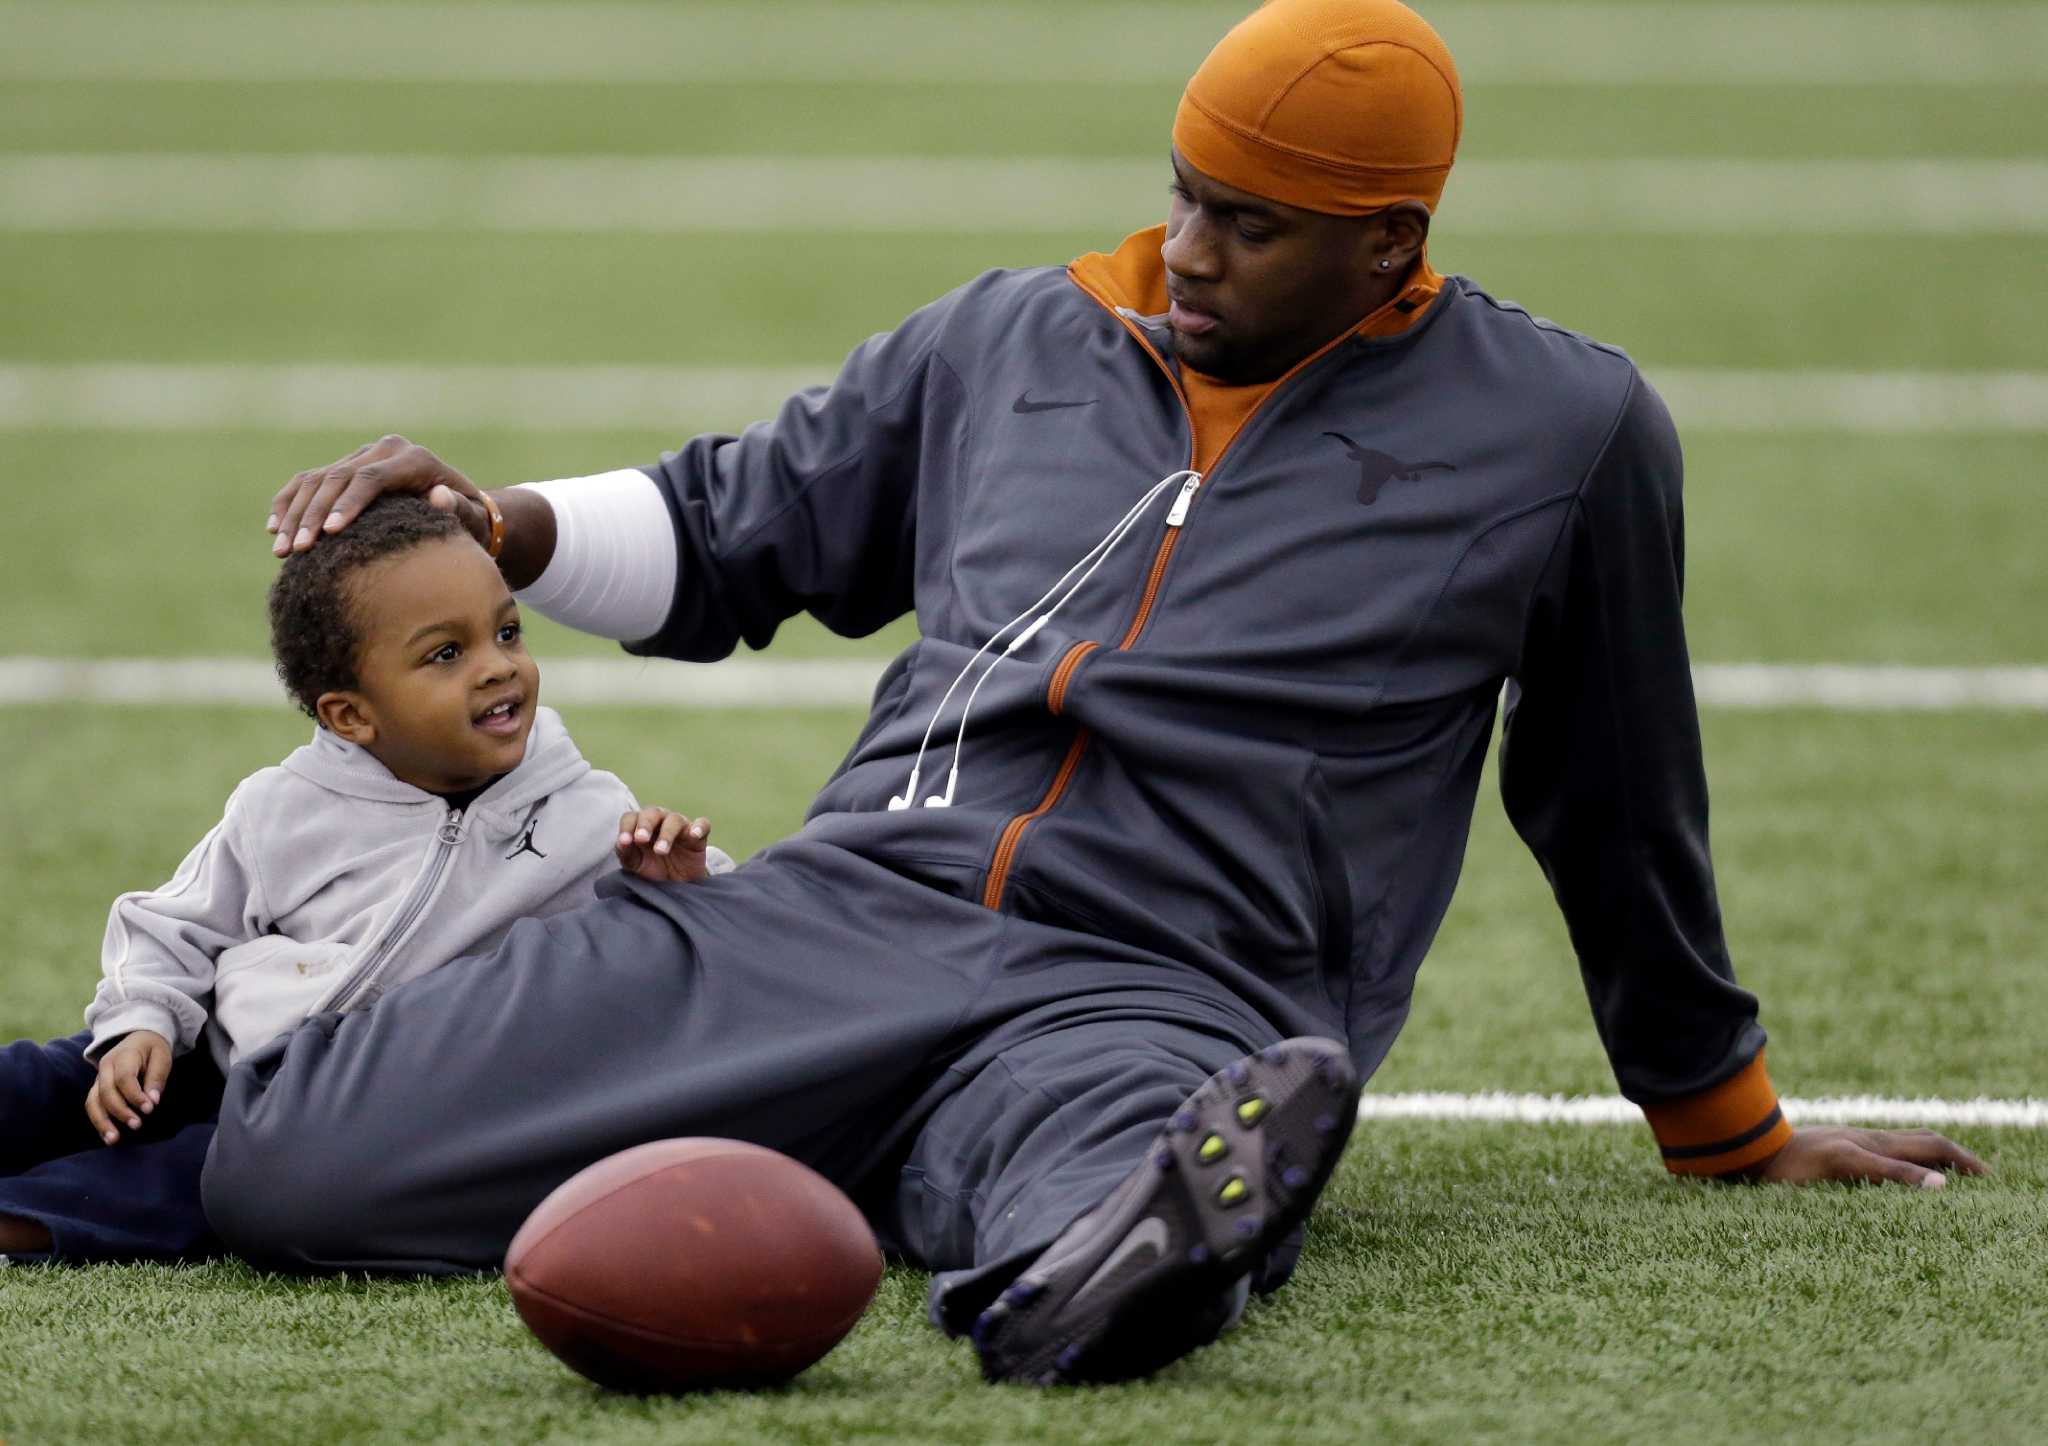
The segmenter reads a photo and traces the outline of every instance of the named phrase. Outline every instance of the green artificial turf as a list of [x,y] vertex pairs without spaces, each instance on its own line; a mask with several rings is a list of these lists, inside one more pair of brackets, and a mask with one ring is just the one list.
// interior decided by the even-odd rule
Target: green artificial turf
[[[160,433],[0,432],[0,475],[34,479],[0,539],[0,610],[11,626],[0,652],[40,656],[262,657],[268,650],[264,595],[277,565],[262,525],[271,496],[299,469],[325,464],[357,447],[366,437],[350,433]],[[421,439],[486,486],[649,463],[688,433],[553,434],[420,433]],[[851,655],[890,656],[916,634],[901,624],[868,641],[841,640],[804,616],[778,631],[774,655],[778,659]],[[529,613],[533,647],[539,656],[620,657],[616,644],[567,630]],[[736,418],[702,418],[699,426],[738,425]]]
[[[0,87],[0,151],[92,151],[281,153],[335,151],[387,154],[666,154],[684,137],[700,153],[748,155],[1147,155],[1162,149],[1179,89],[1172,84],[808,84],[713,80],[682,86],[641,83],[550,85],[540,106],[530,84],[334,83],[31,80]],[[1938,107],[1900,106],[1895,88],[1875,85],[1764,86],[1659,86],[1651,104],[1635,86],[1516,84],[1469,93],[1465,159],[1656,155],[1828,157],[2028,157],[2048,142],[2048,84],[1954,87]]]
[[[2041,1044],[2048,1028],[2048,901],[2034,885],[2048,809],[2048,732],[2036,717],[1981,714],[1865,715],[1800,711],[1706,714],[1705,741],[1713,803],[1712,846],[1728,941],[1740,980],[1760,994],[1776,1082],[1786,1094],[2042,1095]],[[1596,1042],[1562,921],[1533,862],[1507,825],[1488,777],[1459,894],[1422,972],[1413,1017],[1372,1087],[1379,1090],[1612,1092],[1614,1082]]]
[[[1112,226],[1063,234],[890,236],[771,233],[723,235],[363,234],[0,234],[0,273],[34,281],[0,288],[0,328],[12,360],[263,361],[267,360],[700,364],[835,364],[855,343],[988,268],[1062,265],[1085,251],[1113,249],[1124,233]],[[1526,237],[1461,235],[1451,211],[1435,231],[1430,254],[1439,269],[1472,275],[1494,294],[1660,364],[1762,368],[2026,369],[2048,367],[2048,289],[1995,282],[2033,274],[2043,248],[2028,236],[1909,237],[1545,235]],[[1157,195],[1132,202],[1131,229],[1164,220],[1166,171]]]
[[2036,1132],[1982,1133],[1997,1174],[1937,1193],[1831,1187],[1800,1191],[1680,1183],[1655,1168],[1639,1129],[1402,1124],[1363,1125],[1316,1218],[1296,1281],[1250,1311],[1236,1333],[1144,1384],[1050,1394],[980,1385],[969,1349],[923,1324],[924,1276],[899,1268],[847,1343],[785,1390],[664,1400],[606,1395],[558,1365],[522,1329],[499,1281],[279,1280],[230,1262],[199,1268],[0,1269],[1,1427],[15,1444],[147,1438],[167,1446],[308,1439],[591,1443],[844,1441],[1108,1443],[1419,1440],[1576,1443],[2025,1441],[2048,1401],[2039,1370],[2048,1294],[2038,1262],[2048,1230],[2048,1141]]
[[[1688,623],[1697,661],[1890,662],[1943,665],[2041,661],[2048,604],[2048,509],[2043,509],[2038,440],[2030,437],[1739,436],[1702,430],[1686,435]],[[260,656],[266,645],[261,596],[275,567],[261,526],[270,496],[296,470],[333,460],[376,431],[357,433],[0,433],[0,474],[29,479],[0,541],[0,613],[10,621],[0,652],[55,656]],[[650,463],[689,433],[685,422],[673,432],[539,433],[429,432],[416,436],[486,485]],[[915,634],[906,623],[865,641],[839,640],[801,616],[780,631],[770,657],[890,656]],[[617,656],[611,645],[538,622],[534,646],[540,655]],[[746,419],[707,416],[700,425],[731,427]]]
[[[0,1442],[834,1442],[2033,1442],[2048,1418],[2048,1132],[1956,1128],[1997,1172],[1942,1191],[1724,1188],[1665,1176],[1643,1128],[1400,1122],[1364,1126],[1320,1211],[1298,1279],[1228,1340],[1141,1386],[1048,1395],[979,1385],[970,1351],[923,1324],[923,1276],[897,1268],[849,1342],[784,1392],[653,1401],[604,1395],[555,1363],[520,1326],[499,1281],[282,1280],[231,1262],[185,1268],[0,1269]],[[732,45],[841,46],[846,79],[767,83],[700,64],[677,84],[87,79],[73,72],[127,46],[208,64],[247,8],[0,2],[0,153],[1161,156],[1160,193],[1131,198],[1132,226],[1162,211],[1173,70],[1199,55],[1237,5],[888,7],[704,8]],[[1055,264],[1118,236],[992,234],[963,214],[956,233],[923,236],[0,233],[0,361],[829,367],[862,337],[988,266]],[[1761,996],[1774,1076],[1787,1095],[2041,1096],[2048,1023],[2048,735],[2038,714],[1777,712],[1705,715],[1717,879],[1739,976]],[[2048,596],[2041,435],[1740,435],[1687,427],[1688,619],[1696,660],[2041,665]],[[1716,236],[1461,234],[1454,185],[1431,249],[1435,262],[1662,368],[2048,371],[2048,252],[2039,236],[1779,235],[1769,213]],[[264,502],[286,478],[400,422],[367,415],[354,430],[178,432],[0,429],[0,655],[260,658]],[[240,777],[302,742],[309,726],[287,708],[16,706],[0,707],[0,1040],[71,1031],[92,988],[110,898],[166,879]],[[2042,159],[2048,152],[2048,76],[1986,84],[1471,84],[1461,156],[1470,161],[1685,157],[1786,160]],[[1503,819],[1488,772],[1462,885],[1374,1090],[1611,1092],[1566,937],[1540,874]],[[859,725],[858,710],[708,712],[575,706],[568,719],[585,752],[648,798],[712,816],[716,840],[742,857],[789,831]],[[451,430],[419,437],[489,484],[646,462],[697,430],[745,423],[679,402],[672,426],[573,432]],[[339,49],[461,45],[501,24],[532,51],[523,11],[364,0],[323,31]],[[966,17],[977,51],[1051,80],[877,84],[857,79],[878,45],[943,52]],[[849,642],[796,618],[770,657],[879,657],[911,636],[907,623]],[[2041,7],[1945,4],[1960,55]],[[1905,15],[1840,0],[1824,3],[1856,46]],[[616,651],[536,622],[541,661]],[[1488,55],[1484,8],[1442,6],[1445,29]],[[1763,47],[1793,5],[1745,10]],[[1064,73],[1127,54],[1130,81]],[[633,0],[581,23],[630,22]]]

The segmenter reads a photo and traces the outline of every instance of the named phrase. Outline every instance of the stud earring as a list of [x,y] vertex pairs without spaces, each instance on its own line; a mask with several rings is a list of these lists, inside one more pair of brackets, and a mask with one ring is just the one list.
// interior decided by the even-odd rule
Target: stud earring
[[1381,258],[1377,264],[1380,270],[1385,271],[1391,269],[1391,261],[1386,258]]

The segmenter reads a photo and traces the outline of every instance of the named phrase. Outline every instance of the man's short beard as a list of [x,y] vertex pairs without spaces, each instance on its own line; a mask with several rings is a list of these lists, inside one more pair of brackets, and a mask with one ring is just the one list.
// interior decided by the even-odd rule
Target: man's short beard
[[1248,385],[1274,380],[1280,372],[1265,370],[1257,357],[1247,355],[1242,348],[1223,344],[1214,346],[1208,355],[1201,354],[1211,338],[1187,337],[1169,328],[1171,349],[1182,366],[1227,385]]

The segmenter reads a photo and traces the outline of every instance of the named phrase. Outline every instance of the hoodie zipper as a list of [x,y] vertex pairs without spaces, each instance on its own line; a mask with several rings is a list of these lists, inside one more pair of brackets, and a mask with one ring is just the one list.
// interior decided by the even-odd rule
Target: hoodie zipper
[[464,840],[463,809],[450,809],[436,835],[436,841],[426,865],[394,915],[391,924],[359,966],[323,1001],[316,1012],[344,1011],[363,993],[372,993],[377,975],[436,893],[456,848]]
[[[1214,461],[1208,474],[1196,473],[1185,482],[1170,511],[1135,614],[1115,650],[1128,650],[1143,632],[1157,600],[1169,563],[1201,483],[1211,478],[1255,420],[1295,376],[1357,333],[1355,328],[1335,338],[1290,368],[1244,419]],[[1092,734],[1084,727],[1078,730],[1050,786],[1035,808],[1010,820],[1000,837],[981,899],[985,907],[999,911],[1009,875],[1026,829],[1060,801],[1087,750]],[[1177,375],[1134,319],[1135,313],[1109,303],[1075,279],[1075,284],[1092,300],[1108,309],[1137,341],[1166,377],[1187,420],[1189,440],[1188,470],[1194,471],[1198,448],[1192,407]],[[1054,715],[1060,713],[1073,674],[1085,654],[1099,645],[1088,641],[1074,645],[1055,670],[1050,701]]]

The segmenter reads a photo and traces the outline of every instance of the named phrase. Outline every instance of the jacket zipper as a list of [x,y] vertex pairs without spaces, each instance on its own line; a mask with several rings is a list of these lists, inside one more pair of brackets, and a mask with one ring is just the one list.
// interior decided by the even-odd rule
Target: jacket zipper
[[[1026,829],[1058,803],[1084,756],[1091,736],[1085,727],[1076,734],[1047,792],[1032,810],[1012,818],[1001,834],[982,897],[985,908],[999,910],[1008,876]],[[1198,473],[1185,481],[1168,515],[1165,533],[1156,551],[1135,616],[1115,649],[1128,650],[1144,630],[1163,584],[1165,573],[1200,484],[1208,478]],[[1193,470],[1198,448],[1192,408],[1179,378],[1129,314],[1109,304],[1082,285],[1083,292],[1110,311],[1147,353],[1166,377],[1187,419],[1189,436],[1189,470]],[[1250,428],[1254,420],[1293,377],[1356,333],[1347,331],[1290,368],[1243,421],[1211,465],[1210,477]],[[1082,658],[1099,645],[1091,642],[1074,645],[1056,670],[1049,689],[1048,703],[1052,714],[1060,713],[1071,678]]]
[[[1086,728],[1078,730],[1050,786],[1035,808],[1010,820],[999,839],[982,898],[985,907],[999,911],[1010,870],[1026,829],[1058,803],[1085,754],[1091,735]],[[1201,479],[1199,473],[1185,481],[1168,514],[1165,533],[1155,553],[1135,617],[1116,649],[1127,649],[1142,630],[1161,587],[1167,566]],[[1180,380],[1135,322],[1112,307],[1112,313],[1163,372],[1186,418],[1189,436],[1188,468],[1192,471],[1198,449],[1193,413]],[[1067,688],[1081,659],[1099,645],[1091,642],[1075,645],[1056,670],[1049,689],[1048,704],[1055,716],[1063,706]]]
[[1057,717],[1063,710],[1066,692],[1074,672],[1087,654],[1100,646],[1096,641],[1084,641],[1071,647],[1056,669],[1048,687],[1048,710]]
[[361,993],[372,992],[376,978],[399,943],[404,939],[435,893],[455,850],[463,838],[463,809],[451,809],[437,832],[434,849],[413,888],[394,915],[393,922],[357,968],[318,1007],[317,1012],[333,1012],[347,1009]]

